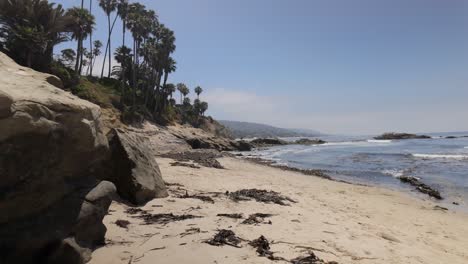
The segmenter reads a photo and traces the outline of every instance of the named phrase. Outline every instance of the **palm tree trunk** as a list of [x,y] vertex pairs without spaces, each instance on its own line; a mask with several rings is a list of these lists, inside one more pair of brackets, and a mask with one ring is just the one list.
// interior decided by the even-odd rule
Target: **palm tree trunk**
[[106,43],[106,48],[104,54],[104,58],[102,66],[101,74],[101,78],[103,78],[104,70],[106,63],[105,64],[107,55],[108,47],[108,43]]
[[[91,29],[90,36],[90,59],[88,67],[89,75],[90,76],[92,75],[93,57],[93,48],[92,35],[92,31]],[[90,14],[92,14],[92,1],[94,0],[90,0],[90,4],[89,9]]]
[[[80,63],[78,73],[79,71],[79,75],[81,75],[82,71],[83,60],[83,56],[84,52],[83,53],[83,48],[81,48],[80,57]],[[83,46],[83,44],[80,45]]]
[[75,72],[78,73],[79,66],[80,60],[80,54],[82,49],[81,48],[81,36],[79,36],[77,40],[77,48],[76,57],[75,68]]
[[108,64],[108,78],[110,78],[111,70],[111,31],[110,18],[110,14],[108,17],[108,27],[109,31],[108,40],[109,41],[108,44],[109,47],[108,52],[109,57]]
[[165,73],[164,77],[163,86],[161,87],[165,87],[168,79],[168,73],[166,70]]

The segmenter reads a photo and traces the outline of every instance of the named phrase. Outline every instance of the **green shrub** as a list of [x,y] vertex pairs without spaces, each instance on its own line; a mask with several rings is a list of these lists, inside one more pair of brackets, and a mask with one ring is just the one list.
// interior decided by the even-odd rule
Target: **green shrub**
[[69,89],[79,84],[79,76],[71,69],[67,67],[63,64],[57,61],[53,61],[50,68],[50,73],[60,78],[63,84],[65,89]]

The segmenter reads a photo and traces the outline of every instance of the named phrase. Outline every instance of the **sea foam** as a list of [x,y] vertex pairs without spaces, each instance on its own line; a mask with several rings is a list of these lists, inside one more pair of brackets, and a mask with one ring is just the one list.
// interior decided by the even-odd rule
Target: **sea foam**
[[413,157],[427,159],[468,159],[468,155],[464,155],[448,154],[447,155],[441,154],[411,154]]

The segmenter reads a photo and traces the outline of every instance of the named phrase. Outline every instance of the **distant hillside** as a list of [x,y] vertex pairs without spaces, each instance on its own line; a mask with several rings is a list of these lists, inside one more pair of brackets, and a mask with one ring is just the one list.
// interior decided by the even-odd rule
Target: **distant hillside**
[[311,137],[321,135],[321,133],[317,131],[306,129],[290,129],[280,128],[268,125],[256,123],[234,121],[220,120],[219,122],[226,127],[232,132],[233,136],[237,138],[250,137],[307,137]]

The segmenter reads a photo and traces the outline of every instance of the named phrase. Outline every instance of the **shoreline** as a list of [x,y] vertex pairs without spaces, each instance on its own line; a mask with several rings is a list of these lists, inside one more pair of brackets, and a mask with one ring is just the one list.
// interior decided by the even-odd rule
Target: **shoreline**
[[362,186],[383,188],[407,194],[408,193],[413,194],[412,196],[420,199],[424,199],[424,197],[431,197],[436,199],[433,201],[450,208],[439,206],[446,210],[453,210],[468,213],[468,205],[463,205],[460,203],[453,201],[447,201],[447,198],[441,197],[439,190],[426,184],[417,177],[407,176],[394,177],[397,179],[407,187],[414,187],[408,192],[398,188],[392,188],[388,186],[375,184],[369,184],[349,181],[335,178],[327,174],[328,170],[314,169],[307,169],[295,167],[288,165],[282,164],[276,161],[256,156],[249,155],[245,156],[241,153],[232,154],[233,156],[240,159],[247,160],[256,164],[262,165],[287,171],[297,172],[305,175],[318,177],[332,181],[348,184]]
[[[301,173],[263,165],[232,157],[222,157],[217,159],[224,169],[217,168],[181,166],[168,158],[157,158],[165,181],[169,183],[170,197],[151,201],[140,209],[152,214],[168,214],[177,217],[192,215],[197,217],[174,222],[145,224],[143,220],[125,212],[130,206],[113,201],[110,214],[103,220],[108,229],[106,237],[107,245],[96,250],[90,263],[153,263],[156,259],[160,263],[273,263],[269,258],[259,255],[249,243],[263,235],[269,242],[274,256],[288,260],[307,255],[312,252],[322,260],[343,263],[467,263],[468,255],[465,250],[468,246],[468,214],[460,212],[440,210],[432,200],[419,199],[407,194],[378,187],[349,184],[305,175]],[[233,201],[224,193],[253,188],[275,191],[294,200],[289,206],[253,201]],[[232,230],[241,240],[239,247],[210,245],[204,242],[210,239],[221,229]],[[272,215],[250,225],[241,223],[255,213]],[[220,214],[242,214],[241,219],[218,216]],[[116,226],[117,219],[128,221],[126,228]],[[213,202],[198,198],[211,197]]]

